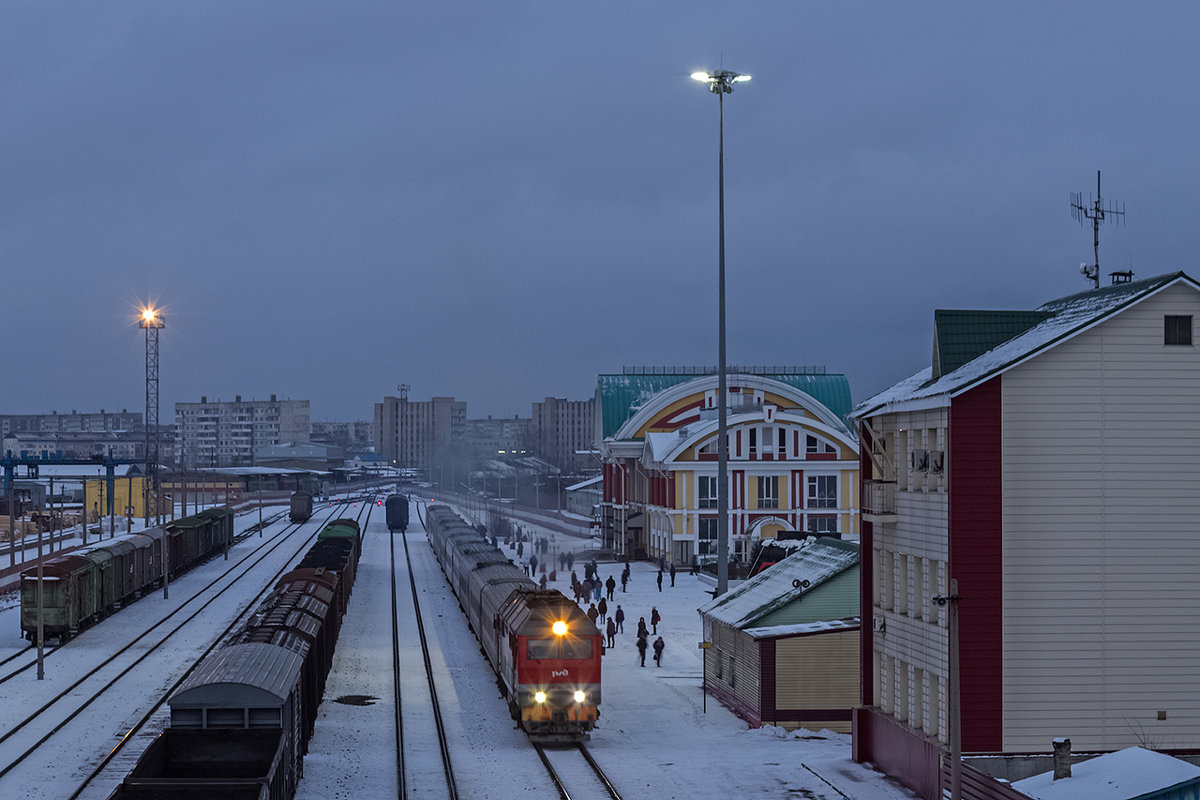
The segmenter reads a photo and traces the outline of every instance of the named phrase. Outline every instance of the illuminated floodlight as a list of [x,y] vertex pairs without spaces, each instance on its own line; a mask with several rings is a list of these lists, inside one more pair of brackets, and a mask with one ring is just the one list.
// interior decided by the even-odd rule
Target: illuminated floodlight
[[556,635],[563,636],[567,631],[567,625],[564,621],[560,620],[554,622],[552,626],[552,630]]

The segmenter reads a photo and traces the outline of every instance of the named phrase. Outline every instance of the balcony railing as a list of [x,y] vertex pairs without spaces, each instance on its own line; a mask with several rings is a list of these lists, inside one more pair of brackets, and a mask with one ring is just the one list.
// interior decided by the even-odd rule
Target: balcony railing
[[894,521],[896,516],[896,481],[890,481],[870,479],[863,481],[862,502],[862,513],[865,518],[875,518],[874,521]]

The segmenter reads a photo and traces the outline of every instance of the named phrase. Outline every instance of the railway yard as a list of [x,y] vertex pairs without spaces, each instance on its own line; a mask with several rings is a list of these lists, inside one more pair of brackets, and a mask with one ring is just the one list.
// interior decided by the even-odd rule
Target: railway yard
[[[59,647],[46,646],[45,680],[36,680],[33,650],[21,636],[16,596],[5,595],[0,609],[0,796],[107,799],[170,720],[166,700],[204,655],[222,644],[311,545],[324,524],[335,518],[355,518],[363,531],[361,557],[296,794],[305,800],[336,798],[716,798],[742,794],[820,798],[907,798],[913,795],[850,758],[849,737],[831,732],[752,730],[713,700],[701,702],[698,606],[708,597],[706,584],[685,573],[659,593],[651,564],[635,563],[628,593],[615,593],[627,616],[627,629],[603,658],[603,701],[596,730],[582,747],[536,747],[514,725],[496,682],[424,534],[425,503],[415,503],[407,534],[387,532],[383,508],[366,498],[318,504],[310,521],[292,524],[282,510],[259,532],[249,531],[256,514],[237,518],[233,547],[171,582],[169,600],[157,589]],[[660,630],[668,644],[662,667],[638,667],[633,631],[653,605],[663,614]],[[588,541],[532,528],[534,536],[551,536],[557,549],[586,553]],[[603,577],[620,568],[600,562]],[[562,574],[550,588],[567,588]]]

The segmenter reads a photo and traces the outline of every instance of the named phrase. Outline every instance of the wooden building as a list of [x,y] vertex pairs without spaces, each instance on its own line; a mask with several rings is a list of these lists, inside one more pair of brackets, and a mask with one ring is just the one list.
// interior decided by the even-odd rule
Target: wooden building
[[813,538],[800,550],[700,608],[705,642],[705,689],[753,726],[772,725],[792,729],[800,727],[850,732],[851,708],[858,700],[859,626],[858,610],[859,546],[830,537]]

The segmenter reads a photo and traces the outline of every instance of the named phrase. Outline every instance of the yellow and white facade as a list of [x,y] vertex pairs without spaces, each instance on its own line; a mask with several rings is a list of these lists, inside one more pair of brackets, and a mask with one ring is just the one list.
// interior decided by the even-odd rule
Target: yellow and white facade
[[[754,542],[775,537],[782,530],[836,533],[849,538],[858,538],[858,441],[842,420],[809,394],[785,383],[759,375],[728,375],[728,450],[730,561],[748,561]],[[712,374],[667,388],[646,401],[601,447],[604,470],[602,517],[606,537],[629,557],[660,559],[684,567],[717,559],[717,532],[718,378]]]

